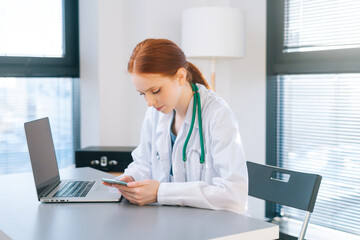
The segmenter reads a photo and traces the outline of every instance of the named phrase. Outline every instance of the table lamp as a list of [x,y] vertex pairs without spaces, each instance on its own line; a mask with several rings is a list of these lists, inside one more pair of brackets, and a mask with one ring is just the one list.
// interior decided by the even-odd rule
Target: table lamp
[[216,60],[223,59],[232,59],[245,57],[245,15],[242,9],[226,7],[200,7],[198,8],[185,9],[183,12],[182,23],[182,49],[187,57],[205,59],[211,60],[211,85],[213,90],[215,90],[215,66]]

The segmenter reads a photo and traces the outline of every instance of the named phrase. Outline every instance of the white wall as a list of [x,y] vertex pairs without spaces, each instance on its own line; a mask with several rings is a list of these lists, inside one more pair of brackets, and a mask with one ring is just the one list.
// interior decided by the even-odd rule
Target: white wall
[[86,1],[86,5],[83,1],[80,1],[79,6],[79,33],[80,65],[80,75],[81,91],[80,95],[81,107],[81,142],[83,146],[88,143],[91,138],[91,144],[98,145],[99,143],[99,118],[97,117],[99,114],[99,90],[98,65],[99,61],[98,56],[98,7],[96,1]]
[[[137,145],[140,139],[140,127],[146,109],[146,105],[142,97],[136,92],[126,71],[128,60],[135,45],[146,38],[168,38],[181,46],[181,15],[183,9],[201,6],[225,6],[238,7],[246,11],[246,55],[244,59],[228,61],[219,61],[216,68],[217,78],[217,92],[222,95],[232,108],[238,119],[247,160],[265,163],[265,87],[266,5],[266,0],[214,0],[210,1],[202,0],[108,0],[79,0],[80,20],[80,61],[81,99],[81,146],[99,145],[104,146]],[[251,215],[262,218],[264,210],[262,202],[251,199],[249,203],[249,211]],[[210,65],[208,61],[190,60],[197,65],[206,77],[210,79]]]

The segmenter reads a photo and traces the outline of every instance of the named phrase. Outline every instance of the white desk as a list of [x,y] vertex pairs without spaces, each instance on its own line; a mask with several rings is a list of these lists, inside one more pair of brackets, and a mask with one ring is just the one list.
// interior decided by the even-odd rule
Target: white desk
[[[124,239],[128,240],[133,239],[210,239],[214,238],[229,239],[262,239],[277,239],[279,234],[278,226],[242,215],[226,211],[217,211],[185,207],[152,205],[142,206],[133,205],[123,198],[120,203],[42,203],[38,202],[32,173],[0,176],[0,229],[14,239],[34,239],[38,240],[75,239]],[[61,179],[81,178],[85,179],[91,176],[102,177],[114,177],[110,174],[88,168],[69,169],[61,172]]]

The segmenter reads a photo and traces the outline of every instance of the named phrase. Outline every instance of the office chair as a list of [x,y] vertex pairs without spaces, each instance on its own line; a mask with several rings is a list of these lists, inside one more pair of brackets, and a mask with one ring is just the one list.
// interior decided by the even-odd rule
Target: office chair
[[[322,177],[321,175],[298,172],[267,165],[263,165],[248,161],[247,163],[249,182],[249,195],[254,197],[287,206],[306,211],[306,215],[301,229],[299,238],[297,239],[303,240],[306,232],[310,217],[313,211],[316,200]],[[281,179],[287,176],[287,180]]]

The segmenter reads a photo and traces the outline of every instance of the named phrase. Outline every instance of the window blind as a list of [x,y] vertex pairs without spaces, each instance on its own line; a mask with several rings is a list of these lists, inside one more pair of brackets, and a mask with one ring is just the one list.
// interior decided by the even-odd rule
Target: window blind
[[79,102],[79,91],[78,83],[79,79],[63,78],[0,78],[0,174],[6,174],[24,172],[31,172],[31,167],[24,129],[24,122],[33,120],[44,117],[49,117],[59,168],[63,168],[68,166],[74,164],[74,151],[79,147],[78,140],[78,130],[79,112],[74,110]]
[[284,30],[284,41],[283,52],[298,52],[339,49],[360,47],[360,1],[352,0],[301,0],[285,0],[285,7]]
[[[277,80],[278,111],[277,124],[277,157],[278,165],[284,168],[319,174],[323,176],[322,182],[313,214],[309,222],[327,227],[360,235],[360,112],[360,74],[327,74],[301,75],[278,75]],[[281,215],[300,220],[304,220],[304,212],[286,207],[279,207]]]

